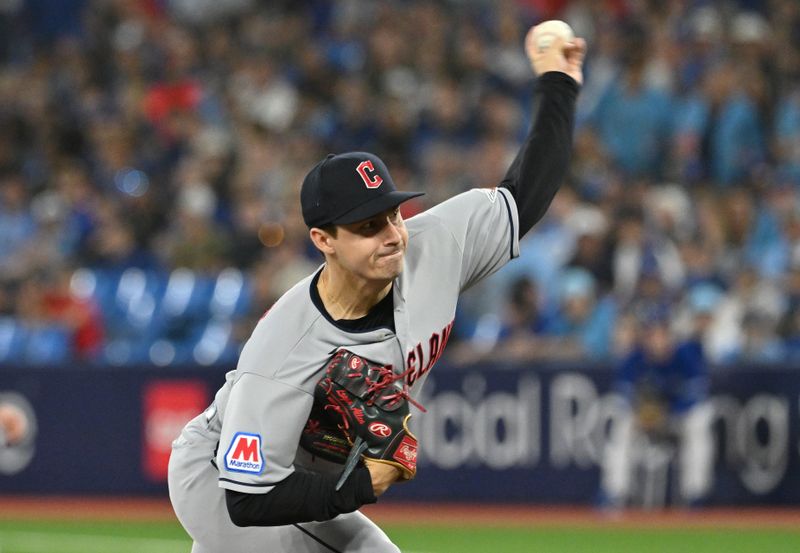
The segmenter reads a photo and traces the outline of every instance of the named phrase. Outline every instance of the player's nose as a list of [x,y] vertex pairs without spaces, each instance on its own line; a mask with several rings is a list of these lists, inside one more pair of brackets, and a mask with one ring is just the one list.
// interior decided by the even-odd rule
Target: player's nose
[[397,223],[390,218],[389,218],[386,225],[384,226],[385,242],[388,244],[394,244],[398,243],[402,241],[402,235],[399,228]]

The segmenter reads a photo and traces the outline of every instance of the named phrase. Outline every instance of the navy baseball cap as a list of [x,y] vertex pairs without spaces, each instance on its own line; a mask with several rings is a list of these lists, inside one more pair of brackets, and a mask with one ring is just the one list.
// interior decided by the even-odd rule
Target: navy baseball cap
[[301,190],[301,205],[304,221],[309,228],[353,223],[364,220],[398,205],[412,198],[423,195],[423,192],[403,192],[397,190],[385,165],[377,156],[364,152],[349,152],[337,155],[330,154],[311,169],[304,179]]

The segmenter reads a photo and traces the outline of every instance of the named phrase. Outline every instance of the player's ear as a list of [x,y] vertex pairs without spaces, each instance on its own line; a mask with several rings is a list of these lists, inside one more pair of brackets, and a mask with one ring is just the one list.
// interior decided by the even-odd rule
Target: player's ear
[[309,230],[310,237],[316,248],[324,254],[331,254],[335,253],[335,248],[333,245],[333,241],[336,236],[327,230],[314,227]]

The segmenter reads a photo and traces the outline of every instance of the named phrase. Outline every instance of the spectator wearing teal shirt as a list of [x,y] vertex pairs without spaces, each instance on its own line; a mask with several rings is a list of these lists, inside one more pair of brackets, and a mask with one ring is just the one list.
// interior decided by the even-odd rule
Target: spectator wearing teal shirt
[[561,274],[561,309],[548,323],[547,328],[543,329],[545,334],[571,341],[584,357],[597,360],[609,357],[612,350],[612,334],[617,315],[616,305],[611,296],[598,297],[596,280],[587,270],[579,268],[569,268]]
[[681,149],[683,158],[678,160],[685,178],[696,179],[711,178],[716,184],[728,186],[744,182],[765,159],[765,142],[763,125],[760,119],[756,102],[745,90],[742,77],[732,63],[724,64],[707,74],[702,87],[689,95],[675,111],[676,123],[675,135],[677,143],[686,145]]
[[30,210],[29,197],[25,182],[20,174],[11,172],[0,176],[0,281],[10,279],[19,278],[19,274],[27,265],[25,259],[27,246],[31,244],[37,229],[36,222]]
[[661,175],[662,163],[666,156],[671,131],[672,99],[669,93],[649,84],[644,75],[645,57],[632,54],[621,74],[608,88],[598,103],[588,122],[596,131],[612,159],[623,172],[634,177]]
[[785,96],[777,107],[775,120],[776,152],[780,177],[796,185],[800,185],[800,84],[793,91]]

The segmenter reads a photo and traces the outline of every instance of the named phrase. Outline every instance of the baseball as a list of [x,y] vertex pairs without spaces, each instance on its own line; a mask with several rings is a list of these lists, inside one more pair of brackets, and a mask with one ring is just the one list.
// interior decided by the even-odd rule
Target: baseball
[[556,37],[561,37],[567,42],[574,40],[575,36],[573,30],[566,22],[559,20],[547,20],[535,26],[533,30],[533,41],[537,49],[540,53],[547,49]]

